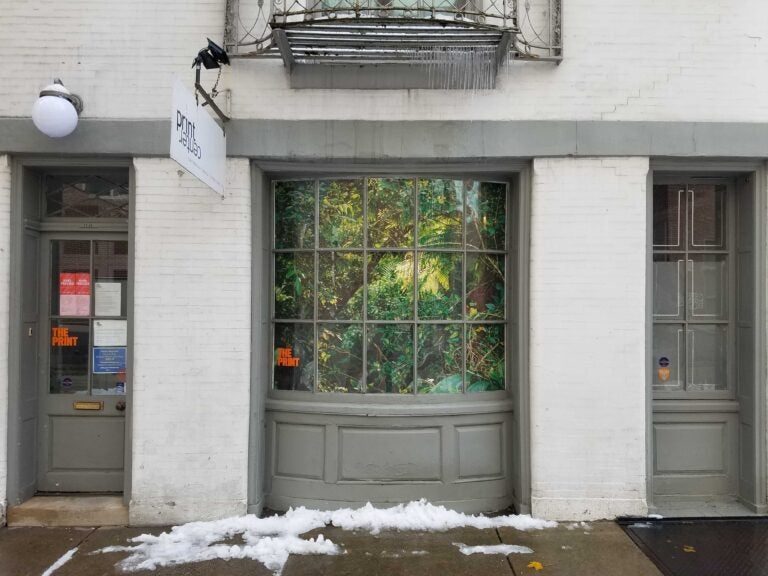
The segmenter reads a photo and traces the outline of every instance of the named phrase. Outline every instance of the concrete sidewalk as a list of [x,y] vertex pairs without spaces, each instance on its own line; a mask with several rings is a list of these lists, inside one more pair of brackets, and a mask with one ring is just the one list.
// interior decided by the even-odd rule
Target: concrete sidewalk
[[[469,528],[440,532],[384,532],[378,535],[326,527],[303,535],[308,538],[322,534],[343,548],[344,553],[336,556],[291,556],[283,569],[283,576],[459,576],[480,575],[484,576],[537,575],[592,576],[596,574],[620,574],[624,576],[660,576],[659,572],[617,525],[611,522],[594,522],[587,525],[563,523],[557,528],[522,532],[513,529],[483,530]],[[54,572],[55,576],[102,576],[122,574],[117,564],[126,553],[92,553],[107,546],[125,544],[128,538],[144,533],[160,533],[163,528],[57,528],[14,527],[0,529],[0,576],[39,576],[68,550],[79,547],[72,559]],[[164,576],[271,576],[272,572],[256,561],[248,560],[214,561],[181,565],[134,573]],[[534,549],[532,554],[490,555],[462,555],[455,543],[474,545],[517,544]],[[543,568],[527,567],[531,562],[539,562]]]

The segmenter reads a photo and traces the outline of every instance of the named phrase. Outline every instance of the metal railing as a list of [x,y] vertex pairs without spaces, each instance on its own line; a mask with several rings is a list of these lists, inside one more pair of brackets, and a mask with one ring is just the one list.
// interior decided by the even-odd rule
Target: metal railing
[[[561,0],[270,0],[227,0],[226,48],[232,55],[244,57],[281,57],[275,30],[307,29],[330,25],[348,30],[362,29],[376,23],[391,30],[401,24],[406,25],[399,34],[388,35],[389,42],[400,37],[405,41],[412,40],[413,30],[429,30],[429,37],[438,45],[442,29],[446,38],[459,29],[507,32],[513,38],[509,44],[510,56],[519,59],[559,61],[562,57]],[[328,28],[324,33],[332,38],[334,31]],[[467,35],[466,42],[472,42],[471,35]]]

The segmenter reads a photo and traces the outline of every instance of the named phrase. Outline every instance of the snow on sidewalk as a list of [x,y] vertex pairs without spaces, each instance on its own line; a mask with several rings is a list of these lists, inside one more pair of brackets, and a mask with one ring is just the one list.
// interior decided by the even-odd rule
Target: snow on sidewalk
[[[535,519],[527,515],[513,515],[490,517],[462,514],[421,500],[388,508],[375,508],[370,503],[358,509],[343,509],[332,511],[319,511],[302,507],[289,510],[285,515],[262,518],[252,515],[207,522],[194,522],[174,527],[170,531],[157,535],[144,534],[129,540],[131,545],[106,547],[98,552],[128,552],[129,556],[120,562],[120,568],[131,571],[217,559],[250,559],[258,561],[279,576],[290,554],[314,554],[333,555],[342,553],[341,548],[321,535],[316,538],[304,539],[299,536],[312,530],[332,526],[348,530],[364,530],[376,535],[383,530],[433,532],[468,527],[483,529],[509,527],[520,530],[542,529],[557,526],[556,522]],[[240,536],[242,544],[222,543]]]

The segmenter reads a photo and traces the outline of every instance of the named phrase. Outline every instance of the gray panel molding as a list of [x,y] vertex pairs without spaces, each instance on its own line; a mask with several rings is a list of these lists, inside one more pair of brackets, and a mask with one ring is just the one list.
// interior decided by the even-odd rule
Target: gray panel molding
[[[228,156],[264,159],[349,160],[382,161],[400,159],[504,159],[543,156],[644,156],[752,158],[768,157],[768,123],[543,120],[477,121],[466,120],[444,121],[287,120],[234,119],[227,126]],[[62,156],[89,155],[169,156],[170,120],[161,119],[137,120],[82,119],[75,134],[63,139],[50,139],[38,132],[29,118],[0,118],[0,151],[17,155],[49,154]]]
[[321,401],[279,400],[269,397],[266,402],[266,409],[271,412],[286,412],[296,414],[319,414],[326,415],[386,417],[402,416],[406,417],[443,415],[448,416],[489,414],[512,412],[514,407],[513,401],[508,399],[500,399],[495,401],[416,404],[417,403],[385,404],[348,402],[342,403],[325,402]]

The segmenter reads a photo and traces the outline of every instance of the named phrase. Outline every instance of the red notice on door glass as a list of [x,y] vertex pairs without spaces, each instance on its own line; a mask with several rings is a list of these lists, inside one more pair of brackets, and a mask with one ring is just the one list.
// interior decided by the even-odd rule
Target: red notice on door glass
[[59,314],[62,316],[88,316],[90,312],[91,273],[60,273],[60,305]]

